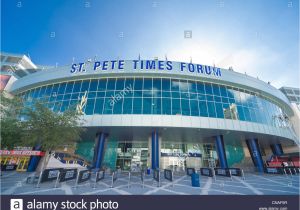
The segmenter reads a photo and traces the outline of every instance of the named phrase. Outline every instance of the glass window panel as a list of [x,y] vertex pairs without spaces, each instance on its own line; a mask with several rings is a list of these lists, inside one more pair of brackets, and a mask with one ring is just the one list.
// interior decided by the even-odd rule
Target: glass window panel
[[95,98],[96,96],[96,92],[89,92],[88,94],[88,98]]
[[132,88],[133,90],[134,86],[134,79],[130,78],[126,78],[125,83],[125,88],[130,88],[131,89]]
[[97,114],[102,114],[103,107],[104,101],[104,99],[102,98],[97,98],[95,104],[95,109],[94,113]]
[[134,90],[142,90],[143,86],[143,78],[135,78],[134,86]]
[[173,97],[172,102],[172,115],[181,115],[180,103],[180,99],[174,99]]
[[108,79],[100,79],[98,83],[98,91],[105,91],[106,90],[107,80]]
[[106,97],[111,97],[111,98],[115,96],[115,92],[113,91],[106,91],[106,95],[105,93]]
[[169,98],[162,98],[162,114],[172,115],[171,114],[171,99]]
[[116,90],[123,90],[124,88],[124,83],[126,81],[122,78],[118,78],[116,82]]
[[198,95],[197,93],[189,93],[189,98],[192,99],[197,99]]
[[144,78],[143,90],[146,91],[152,90],[152,78]]
[[225,86],[220,86],[220,93],[222,97],[228,97],[227,90]]
[[144,90],[143,93],[143,97],[152,97],[153,92],[151,91],[153,90]]
[[250,111],[251,119],[252,122],[257,122],[255,111],[255,110],[250,108],[249,111]]
[[143,98],[143,114],[151,114],[152,106],[153,108],[152,103],[152,98]]
[[230,88],[229,89],[228,87],[227,92],[229,98],[234,98],[234,91]]
[[161,91],[161,79],[159,78],[154,78],[153,81],[153,89],[160,91]]
[[207,102],[205,101],[199,101],[199,106],[200,116],[207,117],[208,117],[208,113]]
[[220,92],[219,85],[215,84],[212,85],[213,93],[214,95],[219,96],[220,96]]
[[[67,83],[65,92],[68,93],[72,93],[74,84],[74,81],[70,82]],[[60,88],[59,90],[60,94],[63,94],[64,93],[63,89]]]
[[249,108],[245,107],[243,107],[244,114],[245,116],[245,120],[247,121],[251,121],[250,113]]
[[143,93],[142,95],[142,91],[134,91],[134,97],[142,97]]
[[89,91],[97,91],[98,87],[98,80],[92,79],[94,80],[91,80],[90,84]]
[[244,121],[245,121],[245,115],[244,117],[243,107],[241,106],[237,106],[238,116],[239,116],[239,120]]
[[207,100],[206,97],[206,95],[200,94],[198,94],[198,100]]
[[209,117],[216,117],[215,104],[214,102],[207,102],[208,111]]
[[101,91],[99,92],[97,92],[97,98],[101,97],[105,97],[105,93],[107,92]]
[[206,95],[207,101],[214,101],[214,99],[212,95]]
[[192,93],[197,93],[197,89],[196,82],[194,81],[188,81],[189,92]]
[[222,102],[225,103],[229,103],[229,99],[224,97],[222,97]]
[[123,109],[123,114],[131,114],[132,110],[132,100],[134,100],[130,97],[126,98],[124,98]]
[[172,92],[172,98],[180,98],[180,96],[179,92]]
[[118,98],[118,99],[114,101],[113,109],[113,113],[116,114],[122,114],[122,111],[123,99],[124,101],[123,97],[122,97]]
[[215,103],[216,107],[216,110],[217,118],[224,118],[223,108],[221,103]]
[[[58,94],[64,94],[67,84],[65,83],[61,83],[58,90]],[[72,90],[71,89],[71,91],[72,91]]]
[[109,78],[107,82],[107,90],[111,90],[114,91],[115,90],[115,86],[116,80],[115,78]]
[[188,88],[189,90],[188,84],[186,80],[180,80],[179,84],[179,88],[180,92],[188,92]]
[[38,98],[39,94],[41,88],[40,87],[35,89],[33,97],[36,98]]
[[162,97],[171,97],[171,92],[167,92],[166,91],[162,92]]
[[46,89],[45,95],[46,94],[47,96],[51,96],[50,95],[52,91],[52,87],[54,87],[52,85],[48,85]]
[[178,91],[179,93],[179,83],[180,85],[179,80],[173,80],[172,78],[171,83],[171,90],[174,91]]
[[75,93],[80,92],[81,86],[82,81],[76,81],[74,84],[73,89],[73,93]]
[[64,95],[59,95],[56,97],[56,101],[61,101],[62,100]]
[[158,98],[154,97],[152,102],[153,104],[152,103],[153,107],[153,114],[161,114],[161,98]]
[[214,96],[214,101],[217,102],[221,102],[221,97],[219,96]]
[[61,110],[59,111],[63,112],[68,109],[69,104],[69,100],[65,101],[63,101],[61,106]]
[[[63,98],[63,100],[67,100],[71,99],[71,94],[65,94]],[[76,99],[78,98],[74,98],[72,99]]]
[[57,94],[58,93],[59,85],[60,84],[54,84],[52,89],[52,93],[56,92],[55,93]]
[[112,112],[114,104],[112,100],[111,101],[111,97],[105,97],[103,112],[103,114],[112,114]]
[[[40,98],[44,96],[46,90],[46,86],[42,86],[44,87],[41,87],[41,89],[39,93],[39,96],[38,97]],[[27,92],[25,98],[27,101],[28,95],[28,93]]]
[[198,93],[205,94],[205,88],[203,83],[201,82],[197,82],[197,89]]
[[263,123],[263,119],[261,115],[261,110],[259,109],[255,109],[257,122],[259,123]]
[[165,91],[170,91],[170,89],[171,85],[169,84],[171,84],[170,79],[164,79],[163,77],[162,82],[162,90]]
[[94,107],[95,99],[88,99],[87,102],[85,109],[85,111],[84,111],[86,115],[92,115],[93,113]]
[[212,87],[210,83],[205,83],[205,86],[206,94],[208,94],[212,95],[213,94],[212,89]]
[[136,97],[134,98],[133,99],[133,114],[141,114],[142,112],[142,98],[138,98]]
[[181,99],[181,105],[182,111],[182,115],[190,115],[190,113],[189,100]]
[[64,100],[69,99],[70,99],[70,95],[71,97],[71,99],[75,100],[79,100],[79,93],[75,93],[71,94],[65,94],[64,96]]
[[190,97],[188,92],[180,92],[180,94],[181,98],[185,99],[189,99]]
[[196,100],[190,100],[190,106],[191,112],[191,116],[199,116],[199,112],[198,101]]

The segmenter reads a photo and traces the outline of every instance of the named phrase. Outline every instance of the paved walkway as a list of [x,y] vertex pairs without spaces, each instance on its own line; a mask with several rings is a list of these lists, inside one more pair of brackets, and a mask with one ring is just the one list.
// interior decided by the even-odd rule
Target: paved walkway
[[161,187],[157,187],[157,183],[153,181],[152,176],[149,175],[145,177],[144,187],[142,187],[140,176],[132,176],[130,188],[128,185],[128,177],[124,174],[120,175],[120,176],[115,183],[113,188],[110,187],[111,183],[111,177],[107,175],[104,180],[98,182],[95,189],[93,189],[94,184],[92,180],[79,184],[77,188],[74,188],[75,180],[61,183],[56,189],[54,186],[55,182],[48,182],[40,184],[40,188],[36,188],[36,184],[30,184],[26,183],[26,178],[34,173],[20,172],[3,172],[1,179],[1,194],[28,195],[33,194],[37,195],[64,194],[73,194],[90,195],[94,194],[101,195],[121,195],[164,195],[162,194],[171,195],[300,195],[299,190],[299,175],[288,176],[282,175],[277,175],[250,173],[245,173],[245,181],[239,177],[233,177],[232,182],[230,178],[217,176],[217,180],[216,181],[209,177],[200,176],[200,181],[201,187],[191,187],[191,177],[184,175],[180,176],[176,174],[173,184],[167,180],[162,179]]

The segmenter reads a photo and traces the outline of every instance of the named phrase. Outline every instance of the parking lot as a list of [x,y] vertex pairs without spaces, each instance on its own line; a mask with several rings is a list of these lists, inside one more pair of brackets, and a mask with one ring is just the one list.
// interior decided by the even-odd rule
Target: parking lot
[[238,177],[232,177],[232,180],[228,177],[217,176],[215,181],[212,177],[200,176],[200,187],[192,187],[191,182],[191,176],[175,174],[173,183],[163,178],[162,178],[160,187],[158,187],[158,183],[152,179],[152,175],[146,175],[144,181],[144,186],[142,184],[140,176],[132,176],[130,184],[128,181],[128,175],[121,173],[111,188],[111,176],[107,175],[104,179],[100,181],[95,185],[93,179],[87,181],[79,184],[75,188],[75,180],[59,183],[55,189],[55,181],[42,183],[37,188],[37,184],[27,183],[26,182],[28,176],[31,176],[35,173],[21,172],[12,171],[14,172],[3,172],[1,179],[1,194],[16,195],[26,195],[35,194],[41,195],[60,194],[73,195],[71,194],[90,195],[96,194],[103,195],[177,195],[299,195],[299,175],[277,175],[269,174],[247,173],[245,175],[245,179]]

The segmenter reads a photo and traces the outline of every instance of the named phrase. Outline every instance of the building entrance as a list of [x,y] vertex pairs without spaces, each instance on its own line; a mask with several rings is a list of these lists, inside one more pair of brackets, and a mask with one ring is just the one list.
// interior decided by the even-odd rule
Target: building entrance
[[119,142],[117,148],[117,157],[116,166],[117,168],[121,168],[123,170],[135,170],[138,168],[145,168],[147,167],[148,153],[148,143],[146,142],[130,142],[125,141],[123,142]]

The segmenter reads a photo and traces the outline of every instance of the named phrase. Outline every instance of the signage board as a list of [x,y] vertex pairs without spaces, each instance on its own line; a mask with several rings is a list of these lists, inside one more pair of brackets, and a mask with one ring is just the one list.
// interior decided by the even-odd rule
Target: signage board
[[228,168],[230,171],[232,176],[244,176],[242,174],[242,170],[239,168]]
[[77,176],[77,169],[63,169],[60,174],[60,177],[59,182],[62,182],[71,180],[76,178]]
[[56,180],[59,174],[59,172],[60,172],[64,169],[60,168],[53,168],[51,169],[45,169],[42,174],[41,182],[44,182]]
[[0,155],[15,156],[19,156],[17,155],[24,156],[44,156],[45,154],[46,153],[41,151],[25,150],[0,150]]
[[79,172],[78,183],[86,182],[84,181],[86,181],[90,179],[91,177],[91,171],[89,170],[82,170]]
[[212,170],[214,169],[210,168],[200,168],[200,171],[201,175],[206,176],[213,177],[213,171]]
[[164,169],[164,178],[172,182],[173,180],[173,175],[172,170],[168,169]]
[[17,165],[13,164],[4,164],[6,165],[2,164],[1,165],[1,171],[11,171],[16,170]]
[[160,72],[165,71],[170,72],[174,71],[181,72],[186,72],[192,74],[199,74],[217,77],[222,77],[221,69],[217,67],[183,62],[176,62],[164,60],[123,60],[116,60],[90,61],[86,62],[74,63],[70,66],[70,74],[80,73],[84,73],[88,71],[94,72],[98,72],[121,71],[123,72],[128,69],[131,69],[135,71],[156,71]]
[[215,172],[215,176],[216,175],[222,176],[231,177],[230,172],[231,171],[227,168],[214,168]]

